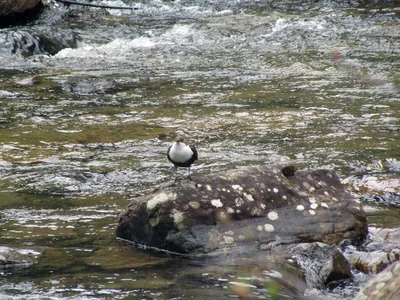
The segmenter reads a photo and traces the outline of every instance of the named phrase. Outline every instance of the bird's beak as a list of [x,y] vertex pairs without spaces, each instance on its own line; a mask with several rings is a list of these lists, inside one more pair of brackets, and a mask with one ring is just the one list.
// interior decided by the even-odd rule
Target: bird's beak
[[184,138],[182,136],[178,136],[176,139],[176,142],[180,143],[178,142],[184,142]]

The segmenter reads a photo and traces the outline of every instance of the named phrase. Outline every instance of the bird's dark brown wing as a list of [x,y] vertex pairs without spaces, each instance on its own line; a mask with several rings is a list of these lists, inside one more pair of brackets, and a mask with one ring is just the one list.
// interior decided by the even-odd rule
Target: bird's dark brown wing
[[192,160],[192,162],[196,161],[198,158],[198,153],[196,148],[194,147],[196,146],[189,146],[193,152],[193,156],[191,160]]
[[171,145],[168,149],[167,154],[167,158],[170,162],[174,163],[170,157],[169,152],[170,154],[170,150],[172,146]]

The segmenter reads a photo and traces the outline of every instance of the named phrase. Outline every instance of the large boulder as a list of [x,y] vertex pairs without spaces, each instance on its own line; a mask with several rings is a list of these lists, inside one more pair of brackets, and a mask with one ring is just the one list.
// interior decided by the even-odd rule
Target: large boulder
[[269,249],[277,245],[307,242],[320,242],[328,244],[337,244],[344,239],[356,240],[365,238],[367,231],[367,222],[364,212],[350,194],[345,191],[338,177],[333,171],[327,170],[301,171],[294,172],[292,168],[274,169],[264,166],[235,169],[216,174],[194,176],[190,179],[175,180],[159,186],[150,194],[134,200],[120,217],[116,232],[117,237],[140,244],[180,253],[197,254],[225,252],[234,250]]

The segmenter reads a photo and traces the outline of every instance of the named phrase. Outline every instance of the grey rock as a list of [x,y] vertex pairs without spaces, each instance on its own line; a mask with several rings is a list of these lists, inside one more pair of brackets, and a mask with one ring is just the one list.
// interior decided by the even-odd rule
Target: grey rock
[[367,231],[367,221],[363,211],[350,194],[346,192],[337,175],[330,170],[297,171],[289,177],[283,175],[280,169],[272,169],[264,166],[235,169],[216,174],[192,176],[192,180],[184,179],[166,183],[158,187],[150,194],[134,200],[120,217],[116,232],[117,237],[137,243],[179,253],[200,254],[232,251],[236,249],[269,249],[278,245],[308,242],[320,242],[328,244],[337,244],[344,239],[356,240],[365,238]]
[[39,9],[43,7],[42,0],[2,0],[0,3],[0,26],[9,26],[13,24],[17,24],[20,20],[23,23],[25,23],[28,16],[32,14],[35,10],[39,8]]
[[346,249],[345,254],[346,258],[350,261],[352,268],[356,269],[367,274],[375,274],[380,272],[388,266],[397,261],[400,260],[400,228],[390,229],[392,228],[383,228],[369,227],[369,231],[366,243],[365,243],[363,251],[358,251],[355,249]]
[[21,267],[28,266],[34,263],[37,258],[42,254],[35,250],[30,249],[14,248],[10,247],[0,246],[0,268]]
[[22,13],[27,10],[35,7],[41,3],[41,0],[4,0],[0,1],[0,16],[6,16],[15,13]]
[[371,279],[367,283],[357,295],[354,299],[357,300],[396,300],[400,299],[400,285],[399,287],[400,279],[400,262],[396,262],[390,266],[380,273],[376,275]]
[[297,262],[301,267],[305,276],[306,281],[309,288],[317,288],[319,289],[324,287],[330,282],[338,280],[351,278],[351,271],[349,263],[338,247],[317,242],[315,243],[304,243],[288,247],[288,251],[292,253]]
[[368,252],[360,252],[358,251],[352,254],[351,263],[352,267],[364,273],[369,274],[375,274],[380,272],[388,266],[394,262],[398,261],[400,257],[400,249],[394,249],[392,250],[380,250]]

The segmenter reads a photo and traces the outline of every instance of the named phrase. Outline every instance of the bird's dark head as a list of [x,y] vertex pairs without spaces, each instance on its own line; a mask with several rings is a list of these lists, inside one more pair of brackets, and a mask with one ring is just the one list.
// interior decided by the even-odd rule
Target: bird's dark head
[[177,137],[175,141],[179,143],[180,142],[184,142],[184,137],[180,135],[178,136]]

